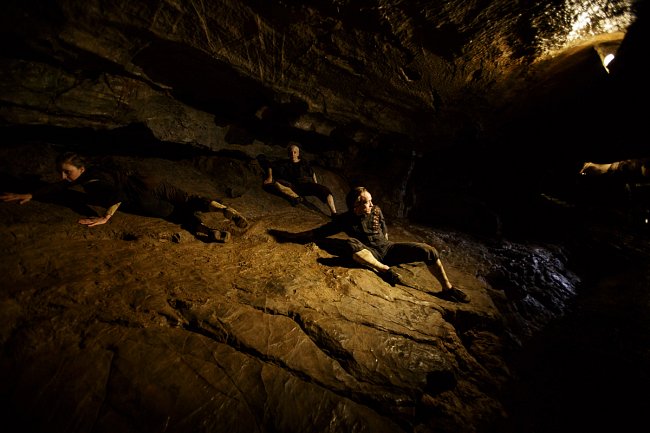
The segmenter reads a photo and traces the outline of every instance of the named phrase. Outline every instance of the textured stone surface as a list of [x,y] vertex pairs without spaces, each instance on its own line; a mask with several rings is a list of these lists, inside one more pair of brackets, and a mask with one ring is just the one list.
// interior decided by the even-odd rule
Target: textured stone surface
[[[0,116],[3,134],[17,141],[42,140],[110,153],[143,153],[163,155],[192,152],[282,156],[288,139],[300,142],[313,160],[353,182],[366,184],[386,198],[386,214],[427,224],[444,223],[487,236],[502,231],[502,214],[513,210],[509,199],[515,196],[532,207],[540,189],[558,196],[575,175],[576,160],[636,155],[642,150],[635,139],[641,120],[636,107],[646,86],[635,71],[644,38],[640,12],[629,1],[528,3],[495,2],[309,1],[294,5],[281,1],[162,2],[158,1],[47,1],[9,1],[2,17],[3,34],[0,61]],[[602,66],[600,52],[622,44],[610,77]],[[594,125],[616,125],[606,131]]]
[[[636,109],[647,97],[644,57],[647,32],[627,1],[547,2],[305,1],[295,5],[282,1],[6,1],[1,18],[0,57],[1,186],[6,190],[28,189],[41,181],[53,181],[52,160],[62,148],[121,158],[122,163],[159,172],[192,191],[220,197],[244,211],[254,224],[247,232],[235,231],[233,244],[209,244],[172,224],[122,213],[108,225],[90,230],[76,225],[77,212],[51,203],[0,204],[1,343],[0,396],[5,429],[51,431],[459,432],[518,432],[629,431],[646,409],[629,389],[647,382],[647,241],[629,211],[621,184],[576,181],[577,161],[648,155],[642,140],[646,112]],[[335,191],[338,209],[349,184],[368,185],[391,220],[393,239],[425,240],[439,247],[453,281],[473,295],[471,305],[453,305],[431,295],[440,288],[420,265],[404,265],[402,270],[413,287],[389,286],[372,273],[339,260],[322,244],[279,244],[265,233],[268,228],[300,230],[325,221],[327,212],[317,201],[295,208],[261,191],[257,156],[282,157],[287,140],[297,140],[317,166],[319,178]],[[600,62],[602,48],[622,43],[608,74]],[[587,290],[579,291],[574,265],[588,270]],[[549,343],[537,337],[558,322]]]
[[[554,5],[467,2],[403,2],[399,1],[337,2],[308,1],[294,6],[284,2],[224,1],[203,3],[144,1],[95,1],[21,2],[10,2],[2,24],[10,39],[4,54],[2,100],[8,122],[22,124],[49,124],[68,127],[111,128],[141,123],[159,139],[216,149],[223,131],[207,119],[213,117],[218,125],[241,125],[265,142],[270,127],[280,133],[357,141],[364,144],[394,134],[408,145],[423,148],[447,146],[461,137],[488,128],[495,121],[493,110],[520,99],[537,79],[531,66],[557,52],[608,31],[610,39],[620,40],[635,16],[628,1]],[[573,22],[582,13],[591,20],[591,26],[577,30]]]
[[[461,234],[414,226],[391,225],[392,240],[426,240],[439,248],[451,279],[472,295],[471,304],[454,304],[432,296],[441,288],[420,263],[401,266],[410,286],[390,286],[369,270],[356,267],[315,244],[278,243],[265,232],[269,229],[301,230],[326,222],[328,213],[315,205],[294,207],[261,189],[261,173],[244,161],[207,158],[174,161],[150,158],[115,157],[121,164],[154,171],[191,190],[218,197],[228,181],[216,182],[200,166],[234,165],[252,179],[242,196],[223,199],[247,215],[253,225],[246,231],[234,230],[231,244],[210,244],[165,221],[118,212],[109,224],[89,229],[76,223],[77,213],[60,205],[33,201],[23,205],[5,203],[0,206],[2,229],[2,393],[5,408],[21,428],[54,431],[336,431],[450,431],[494,428],[506,422],[507,414],[500,396],[511,377],[504,353],[564,311],[578,281],[557,250],[506,243],[494,250]],[[36,157],[28,162],[5,149],[3,173],[39,166],[33,173],[47,180],[55,151],[48,145],[31,145]],[[512,255],[532,253],[539,258],[521,266],[533,274],[500,280],[491,275],[499,270],[513,276]],[[527,299],[509,296],[507,283],[526,293]],[[552,271],[556,279],[543,277]]]

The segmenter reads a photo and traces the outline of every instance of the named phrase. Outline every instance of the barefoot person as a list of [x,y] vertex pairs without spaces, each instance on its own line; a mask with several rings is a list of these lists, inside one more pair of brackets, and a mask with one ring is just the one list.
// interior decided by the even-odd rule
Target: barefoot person
[[106,224],[114,215],[119,208],[127,212],[145,216],[159,217],[175,223],[189,224],[196,233],[208,234],[208,239],[215,242],[227,242],[231,236],[230,232],[212,229],[201,222],[201,213],[218,211],[240,228],[246,228],[248,224],[247,220],[235,210],[215,200],[211,200],[201,196],[190,194],[163,180],[126,171],[118,168],[90,167],[81,156],[73,152],[67,152],[57,157],[56,166],[61,175],[61,182],[48,185],[31,193],[4,193],[0,195],[0,200],[6,202],[16,201],[21,204],[40,197],[54,196],[76,186],[84,190],[84,204],[101,206],[107,209],[103,215],[79,219],[78,223],[91,227]]
[[454,302],[469,302],[469,296],[453,286],[447,276],[436,249],[426,243],[414,242],[393,242],[388,240],[387,228],[382,211],[379,207],[373,204],[370,192],[365,187],[356,187],[347,194],[346,199],[348,211],[337,216],[331,221],[319,227],[306,231],[295,233],[270,229],[269,233],[278,238],[299,242],[308,242],[333,235],[344,231],[350,238],[346,241],[354,261],[375,271],[383,278],[393,285],[401,282],[399,274],[391,265],[421,261],[426,263],[429,270],[432,274],[442,284],[442,291],[435,296]]

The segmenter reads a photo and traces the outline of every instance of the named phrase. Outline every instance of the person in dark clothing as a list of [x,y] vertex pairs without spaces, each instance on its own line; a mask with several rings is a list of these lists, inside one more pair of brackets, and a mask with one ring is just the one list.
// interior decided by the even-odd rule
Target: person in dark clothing
[[205,212],[219,211],[241,229],[248,227],[248,221],[240,213],[216,200],[211,200],[202,196],[190,194],[164,180],[136,173],[130,173],[120,168],[94,167],[88,166],[82,157],[73,152],[67,152],[57,157],[56,166],[62,178],[60,182],[44,186],[32,193],[21,194],[7,193],[0,195],[0,201],[8,202],[15,201],[23,204],[33,199],[54,196],[76,186],[83,188],[85,204],[104,207],[106,211],[103,216],[97,216],[79,219],[78,223],[91,227],[106,224],[113,216],[118,208],[130,213],[146,216],[159,217],[175,223],[188,224],[194,232],[206,234],[209,240],[216,242],[228,242],[231,237],[230,232],[211,228],[202,223],[201,214]]
[[343,232],[350,236],[346,241],[348,252],[354,261],[375,271],[391,284],[401,283],[399,274],[393,266],[400,264],[420,261],[425,262],[430,272],[441,284],[443,290],[435,296],[454,302],[469,302],[469,296],[453,286],[448,279],[437,250],[428,244],[419,242],[393,242],[388,240],[388,234],[385,220],[381,209],[372,203],[372,196],[365,187],[356,187],[347,194],[346,199],[348,211],[334,217],[331,221],[313,229],[301,232],[295,233],[272,229],[268,232],[276,238],[302,243],[314,241]]
[[331,190],[324,185],[318,183],[317,177],[315,172],[308,160],[301,158],[299,145],[291,143],[288,148],[288,159],[270,164],[272,163],[265,162],[266,177],[263,182],[265,189],[270,190],[288,198],[294,206],[302,202],[304,197],[309,196],[314,196],[324,203],[327,204],[332,215],[336,215],[336,209],[333,196]]

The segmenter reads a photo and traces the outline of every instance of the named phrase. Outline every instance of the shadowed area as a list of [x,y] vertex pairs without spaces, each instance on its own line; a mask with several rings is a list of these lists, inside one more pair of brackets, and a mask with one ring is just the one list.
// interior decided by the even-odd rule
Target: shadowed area
[[[198,233],[187,219],[180,223],[126,213],[126,204],[110,217],[104,208],[82,204],[77,190],[23,204],[0,202],[0,399],[5,431],[89,432],[278,432],[541,433],[629,431],[644,423],[644,399],[635,397],[648,386],[648,281],[650,190],[647,173],[610,169],[649,157],[645,140],[647,81],[645,70],[647,1],[557,0],[544,2],[355,0],[169,2],[157,0],[6,0],[0,22],[0,192],[27,192],[58,179],[53,165],[58,154],[68,150],[136,172],[148,172],[187,191],[216,199],[244,214],[250,225],[237,227],[227,211],[195,214],[210,231]],[[468,304],[449,302],[423,263],[405,263],[396,268],[402,282],[393,284],[341,254],[344,235],[307,243],[286,242],[272,234],[302,231],[327,222],[333,210],[314,197],[283,197],[264,190],[261,162],[284,158],[289,142],[297,142],[322,184],[332,190],[337,210],[346,211],[345,194],[353,186],[366,186],[388,220],[390,240],[427,242],[437,248],[452,283],[472,297]],[[109,219],[107,224],[87,228],[76,221],[89,215]],[[601,174],[582,172],[587,162]]]

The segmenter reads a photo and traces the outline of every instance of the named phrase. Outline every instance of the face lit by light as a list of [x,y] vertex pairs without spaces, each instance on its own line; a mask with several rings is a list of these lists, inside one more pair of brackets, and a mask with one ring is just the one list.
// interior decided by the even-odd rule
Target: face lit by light
[[365,215],[369,215],[371,213],[373,205],[372,201],[372,197],[370,193],[364,190],[360,195],[354,205],[354,213],[359,216]]
[[298,147],[299,146],[292,145],[289,149],[289,155],[292,161],[294,162],[298,162],[300,158],[300,151]]
[[76,167],[75,165],[68,163],[62,163],[60,169],[60,173],[63,180],[67,180],[68,182],[72,182],[78,179],[81,174],[85,171],[85,167]]

